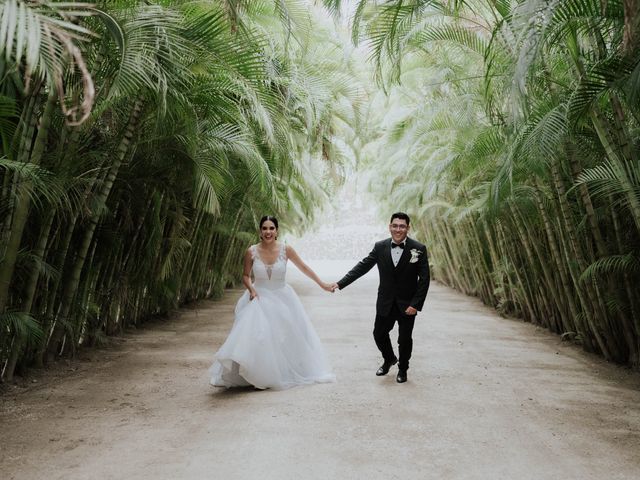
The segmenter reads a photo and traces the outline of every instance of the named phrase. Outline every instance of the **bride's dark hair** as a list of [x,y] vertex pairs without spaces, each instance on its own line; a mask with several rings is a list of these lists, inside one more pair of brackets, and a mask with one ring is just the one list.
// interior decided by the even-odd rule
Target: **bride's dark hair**
[[266,215],[262,217],[259,224],[259,228],[261,229],[264,222],[269,221],[273,222],[277,230],[278,228],[278,221],[275,217],[268,215]]

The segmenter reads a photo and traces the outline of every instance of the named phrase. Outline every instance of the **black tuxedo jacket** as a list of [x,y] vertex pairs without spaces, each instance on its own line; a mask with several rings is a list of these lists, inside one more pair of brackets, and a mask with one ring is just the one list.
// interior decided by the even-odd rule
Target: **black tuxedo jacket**
[[430,278],[426,246],[408,237],[398,265],[394,267],[391,255],[391,238],[377,242],[372,251],[337,283],[341,290],[368,272],[374,265],[378,266],[380,281],[376,307],[378,315],[387,316],[395,302],[402,313],[410,306],[419,311],[422,309],[429,288]]

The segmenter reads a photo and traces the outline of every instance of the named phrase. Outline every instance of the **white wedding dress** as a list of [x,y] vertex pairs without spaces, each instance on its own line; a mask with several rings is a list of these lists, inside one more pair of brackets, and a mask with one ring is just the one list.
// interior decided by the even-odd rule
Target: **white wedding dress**
[[302,384],[336,381],[323,347],[296,293],[285,281],[287,262],[285,247],[282,243],[278,257],[274,265],[267,265],[261,260],[256,245],[250,247],[253,260],[254,286],[259,296],[250,302],[248,290],[243,294],[235,307],[235,320],[227,339],[215,355],[215,360],[210,369],[211,377],[210,383],[215,386],[235,387],[252,385],[261,389],[269,388],[279,390]]

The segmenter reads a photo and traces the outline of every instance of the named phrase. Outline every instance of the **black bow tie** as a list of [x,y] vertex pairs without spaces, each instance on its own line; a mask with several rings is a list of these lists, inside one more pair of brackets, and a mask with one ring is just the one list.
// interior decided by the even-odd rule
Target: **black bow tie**
[[397,248],[395,247],[402,249],[404,249],[404,243],[398,244],[392,242],[391,247],[393,248]]

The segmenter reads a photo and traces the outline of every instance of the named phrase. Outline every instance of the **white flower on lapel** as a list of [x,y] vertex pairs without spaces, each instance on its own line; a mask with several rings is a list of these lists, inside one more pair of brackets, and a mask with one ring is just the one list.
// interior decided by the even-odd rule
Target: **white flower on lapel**
[[416,263],[418,260],[421,253],[420,251],[414,248],[410,250],[411,256],[410,263]]

